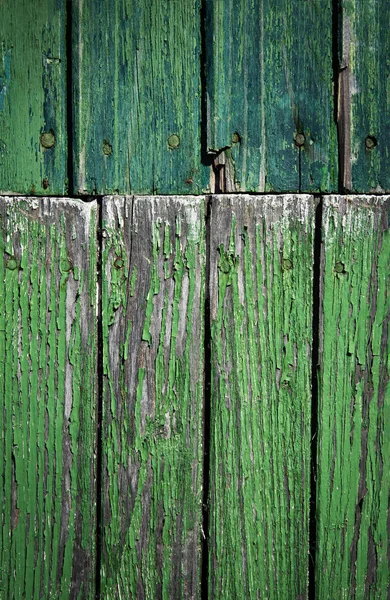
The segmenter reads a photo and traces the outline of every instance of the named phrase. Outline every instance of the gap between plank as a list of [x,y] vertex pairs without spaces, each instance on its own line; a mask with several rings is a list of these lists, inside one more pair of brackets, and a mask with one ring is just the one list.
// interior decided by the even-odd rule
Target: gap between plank
[[67,156],[67,190],[70,197],[74,197],[74,172],[73,149],[73,135],[74,131],[73,106],[74,97],[73,90],[73,46],[72,42],[73,36],[73,11],[72,0],[67,0],[66,7],[66,112]]
[[332,60],[333,82],[333,119],[336,126],[337,143],[338,173],[338,193],[344,193],[344,160],[345,148],[341,147],[345,145],[345,138],[343,130],[344,123],[340,122],[344,114],[345,107],[340,105],[343,100],[340,96],[340,79],[343,75],[340,70],[342,43],[342,23],[341,21],[342,17],[340,0],[332,0]]
[[212,197],[210,196],[205,199],[205,208],[206,250],[205,296],[204,319],[204,399],[203,422],[203,469],[202,520],[201,585],[201,600],[208,600],[209,558],[209,500],[210,478],[210,430],[211,422],[210,418],[211,410],[211,338],[210,289],[210,222],[212,203]]
[[103,454],[102,444],[103,392],[103,333],[102,316],[103,312],[102,299],[102,258],[103,246],[102,227],[103,197],[97,198],[98,212],[97,247],[97,341],[98,345],[97,352],[97,404],[96,408],[97,430],[96,465],[96,549],[95,582],[96,586],[95,595],[97,599],[101,597],[101,568],[102,546],[102,488]]
[[316,528],[316,487],[317,465],[318,417],[318,401],[319,381],[318,383],[319,369],[320,317],[321,301],[320,290],[321,284],[320,280],[321,274],[321,254],[323,201],[320,195],[318,204],[315,214],[314,243],[313,270],[313,297],[312,320],[312,331],[313,335],[312,348],[311,385],[312,390],[311,413],[311,447],[310,470],[310,500],[309,523],[309,585],[308,596],[309,600],[314,600],[315,596],[316,542],[317,533]]

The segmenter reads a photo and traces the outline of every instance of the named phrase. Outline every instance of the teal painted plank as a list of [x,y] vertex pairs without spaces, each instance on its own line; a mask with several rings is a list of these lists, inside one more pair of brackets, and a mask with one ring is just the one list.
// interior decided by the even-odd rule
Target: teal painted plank
[[0,203],[0,509],[2,516],[0,532],[0,597],[5,599],[94,598],[96,495],[95,483],[96,423],[95,416],[97,375],[96,368],[96,242],[97,204],[55,198],[29,199],[2,198]]
[[105,600],[123,598],[131,600],[200,598],[200,557],[202,502],[203,392],[205,255],[204,197],[158,197],[120,198],[104,198],[103,207],[103,278],[102,289],[104,401],[103,414],[103,540],[101,593]]
[[308,578],[311,417],[311,372],[313,260],[315,201],[311,196],[258,197],[234,196],[212,197],[210,232],[211,405],[210,496],[209,500],[210,524],[209,597],[222,599],[242,598],[275,600],[307,597]]
[[235,168],[235,187],[231,191],[337,191],[337,143],[333,112],[332,71],[332,0],[206,0],[206,89],[208,106],[207,139],[208,150],[212,152],[228,148]]
[[321,281],[321,313],[317,488],[316,599],[388,600],[390,592],[389,549],[390,545],[389,520],[390,464],[390,395],[389,332],[390,300],[389,296],[390,240],[388,227],[389,197],[362,196],[336,197],[324,198]]
[[199,194],[207,183],[209,171],[200,166],[200,0],[183,0],[177,3],[166,0],[148,0],[138,3],[127,0],[111,0],[104,2],[81,0],[74,5],[74,114],[75,188],[77,193],[108,193]]
[[1,4],[0,33],[0,194],[49,194],[62,195],[67,192],[66,77],[66,4],[65,0],[40,0],[36,2],[29,0],[3,0]]
[[388,0],[342,0],[342,41],[340,87],[339,125],[342,145],[341,151],[343,174],[343,185],[346,191],[352,191],[358,193],[382,193],[390,190],[390,64],[389,60],[390,50],[390,5]]

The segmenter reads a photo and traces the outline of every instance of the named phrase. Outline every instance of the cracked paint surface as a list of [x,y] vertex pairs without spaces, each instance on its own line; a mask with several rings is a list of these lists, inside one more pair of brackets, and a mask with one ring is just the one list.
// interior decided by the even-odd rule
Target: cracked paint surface
[[[202,505],[203,315],[203,300],[205,288],[205,231],[203,198],[107,197],[103,204],[103,344],[104,380],[103,437],[103,528],[102,593],[105,598],[199,598],[200,574],[200,532]],[[121,257],[121,268],[115,268]]]

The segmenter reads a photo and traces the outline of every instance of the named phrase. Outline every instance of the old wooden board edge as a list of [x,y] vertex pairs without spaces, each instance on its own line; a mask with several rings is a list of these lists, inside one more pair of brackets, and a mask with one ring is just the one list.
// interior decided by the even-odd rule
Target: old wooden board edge
[[389,164],[390,146],[390,99],[389,90],[390,70],[388,58],[390,51],[390,39],[388,35],[390,24],[390,13],[387,0],[341,0],[341,34],[338,119],[342,181],[344,190],[356,193],[382,193],[390,191],[390,168]]
[[334,117],[332,54],[332,0],[315,0],[309,3],[298,0],[257,0],[234,2],[207,0],[205,5],[206,59],[205,91],[207,96],[207,151],[214,155],[224,150],[234,185],[231,189],[219,188],[229,192],[320,192],[337,191],[338,176],[337,139]]
[[74,109],[75,193],[82,194],[132,193],[147,194],[199,194],[208,185],[209,169],[201,166],[200,135],[201,108],[200,91],[200,0],[168,1],[135,3],[128,0],[102,2],[81,0],[73,5],[74,60]]
[[97,371],[96,298],[96,242],[97,206],[95,202],[84,204],[79,201],[56,198],[22,198],[0,197],[0,393],[1,471],[0,503],[2,518],[0,541],[0,597],[5,598],[93,598],[95,585],[96,437],[96,420],[95,416]]
[[64,195],[67,190],[66,74],[66,0],[41,0],[35,3],[28,0],[6,0],[1,3],[0,38],[0,193],[5,194]]
[[140,600],[150,598],[199,598],[202,501],[203,357],[205,268],[205,236],[204,197],[108,197],[103,200],[103,242],[102,269],[104,406],[103,413],[103,540],[101,593],[108,599],[122,597]]
[[390,270],[389,197],[367,196],[330,196],[323,199],[322,256],[321,260],[320,371],[318,420],[316,598],[364,599],[387,600],[390,589],[389,547],[390,431],[389,340],[389,276]]
[[209,503],[210,519],[209,596],[221,599],[266,597],[270,599],[307,598],[308,572],[311,417],[311,370],[314,222],[317,201],[311,196],[240,196],[212,196],[210,230],[211,407],[210,492]]

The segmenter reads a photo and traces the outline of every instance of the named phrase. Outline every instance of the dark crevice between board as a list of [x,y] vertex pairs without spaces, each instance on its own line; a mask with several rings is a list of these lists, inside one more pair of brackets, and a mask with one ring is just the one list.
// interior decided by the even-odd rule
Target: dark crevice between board
[[320,321],[321,299],[320,293],[321,283],[320,279],[321,275],[321,254],[322,232],[322,198],[318,197],[319,202],[316,208],[315,219],[314,242],[313,281],[312,346],[311,387],[312,391],[311,412],[311,454],[310,477],[310,500],[309,523],[309,592],[308,596],[309,600],[314,600],[315,596],[315,578],[317,533],[316,522],[316,490],[318,430],[319,374],[319,366]]
[[67,193],[70,198],[74,197],[74,172],[73,149],[73,135],[74,131],[73,106],[74,102],[73,85],[73,46],[72,42],[73,32],[73,11],[72,0],[67,0],[66,7],[66,117],[67,139],[67,174],[68,186]]
[[298,150],[298,192],[301,193],[302,187],[302,150],[300,147]]
[[201,0],[200,5],[200,35],[201,39],[200,58],[200,72],[201,94],[201,112],[200,135],[200,147],[201,163],[205,166],[210,167],[210,173],[213,164],[214,156],[208,152],[208,144],[207,127],[208,123],[207,106],[207,51],[208,41],[207,37],[209,29],[207,26],[207,0]]
[[97,198],[98,208],[98,220],[97,243],[98,254],[97,257],[98,312],[97,319],[97,340],[98,344],[97,353],[97,405],[96,409],[97,429],[96,468],[96,568],[95,572],[96,598],[101,598],[101,573],[102,541],[102,504],[103,500],[102,489],[103,456],[102,441],[103,396],[103,333],[102,316],[103,312],[102,297],[102,280],[103,224],[102,220],[103,204],[103,197]]
[[210,195],[206,200],[206,262],[205,285],[204,339],[204,401],[203,424],[203,474],[202,517],[202,541],[201,584],[201,600],[208,600],[209,570],[209,502],[210,480],[210,455],[211,411],[211,327],[210,300],[210,222],[212,203],[212,198]]
[[333,118],[336,126],[338,154],[338,192],[341,193],[344,191],[344,150],[341,146],[345,141],[341,131],[342,124],[339,122],[340,116],[339,96],[340,92],[340,76],[342,77],[340,70],[342,47],[342,23],[341,0],[332,0],[332,61],[333,83]]

